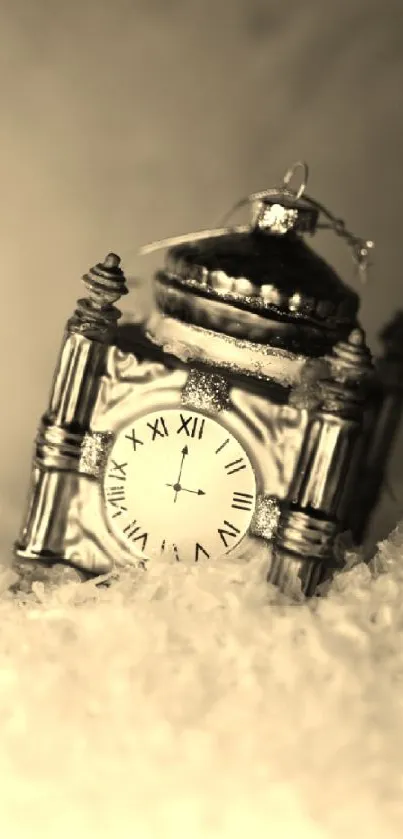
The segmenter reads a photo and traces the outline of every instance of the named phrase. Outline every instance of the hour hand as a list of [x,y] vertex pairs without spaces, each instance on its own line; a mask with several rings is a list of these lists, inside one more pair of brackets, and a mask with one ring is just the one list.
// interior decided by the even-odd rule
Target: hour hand
[[177,495],[179,491],[200,495],[204,495],[206,494],[203,490],[199,489],[196,490],[190,489],[183,487],[178,483],[174,484],[170,483],[167,483],[166,486],[172,487],[175,491],[175,497],[174,501],[176,501]]
[[199,489],[195,490],[184,488],[186,487],[181,487],[182,491],[194,494],[200,495],[204,495],[206,494],[203,490]]

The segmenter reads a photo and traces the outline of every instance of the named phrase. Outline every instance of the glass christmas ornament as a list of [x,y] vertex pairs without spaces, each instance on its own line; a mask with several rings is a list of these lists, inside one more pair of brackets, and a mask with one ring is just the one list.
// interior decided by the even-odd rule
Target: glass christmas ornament
[[[250,224],[207,231],[152,245],[167,248],[165,265],[154,278],[156,308],[144,324],[118,323],[121,314],[114,304],[128,291],[118,255],[110,254],[83,277],[86,293],[68,322],[54,376],[48,408],[41,420],[35,445],[28,505],[14,555],[20,575],[31,578],[54,567],[74,568],[81,577],[98,576],[129,564],[144,567],[162,554],[168,561],[216,563],[224,554],[248,558],[257,547],[267,550],[268,580],[294,596],[309,595],[344,562],[337,543],[347,530],[361,540],[384,478],[388,451],[401,410],[401,320],[384,334],[388,353],[376,369],[357,318],[360,298],[303,239],[328,226],[349,243],[360,272],[364,273],[372,243],[356,238],[320,204],[304,194],[307,168],[299,163],[288,172],[281,187],[247,197],[253,214]],[[298,190],[289,185],[300,167],[304,176]]]

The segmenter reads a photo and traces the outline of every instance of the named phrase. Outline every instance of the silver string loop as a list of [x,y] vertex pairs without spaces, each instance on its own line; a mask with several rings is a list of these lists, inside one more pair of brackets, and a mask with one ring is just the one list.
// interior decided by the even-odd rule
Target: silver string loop
[[[253,228],[253,224],[232,226],[228,225],[229,220],[238,210],[247,205],[255,205],[268,199],[281,202],[285,200],[296,203],[301,207],[308,206],[316,210],[319,217],[316,229],[331,230],[346,242],[351,251],[361,282],[365,283],[367,279],[367,271],[370,264],[370,253],[375,246],[372,240],[364,239],[353,234],[348,230],[344,221],[333,214],[322,204],[305,193],[309,175],[309,166],[303,161],[296,161],[286,172],[280,187],[270,188],[250,194],[236,202],[230,210],[226,213],[218,227],[189,233],[152,242],[141,247],[139,251],[140,255],[144,256],[160,250],[209,238],[218,238],[235,233],[249,233]],[[293,189],[291,183],[298,170],[302,170],[300,182],[297,188]],[[320,216],[324,217],[325,221],[320,222]]]
[[156,251],[202,240],[208,238],[219,238],[226,235],[231,232],[246,233],[250,231],[250,225],[239,225],[231,228],[225,227],[197,231],[152,242],[141,247],[138,253],[143,256],[150,254]]
[[287,171],[284,176],[283,181],[283,186],[288,187],[295,173],[298,169],[302,169],[303,175],[300,185],[295,193],[295,199],[298,201],[303,195],[305,191],[307,184],[309,176],[309,168],[307,163],[303,161],[296,161]]

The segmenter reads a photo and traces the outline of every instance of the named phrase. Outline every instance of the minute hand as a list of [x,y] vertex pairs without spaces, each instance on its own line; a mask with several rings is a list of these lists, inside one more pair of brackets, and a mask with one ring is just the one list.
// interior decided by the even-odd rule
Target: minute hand
[[180,484],[181,477],[185,458],[188,453],[188,448],[186,445],[182,450],[182,456],[179,473],[178,478],[176,484]]
[[172,485],[167,483],[168,486],[173,486],[174,490],[175,490],[174,503],[177,501],[178,493],[182,488],[180,482],[185,458],[188,453],[188,447],[185,445],[181,452],[182,456],[180,465],[179,474],[176,483]]

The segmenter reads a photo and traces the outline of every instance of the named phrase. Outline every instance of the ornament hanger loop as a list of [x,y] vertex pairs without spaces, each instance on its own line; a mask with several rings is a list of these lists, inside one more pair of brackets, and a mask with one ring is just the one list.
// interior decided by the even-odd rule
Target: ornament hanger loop
[[[263,201],[268,198],[276,199],[280,201],[283,199],[287,199],[291,201],[299,201],[304,195],[308,180],[309,174],[309,166],[303,161],[297,161],[291,165],[284,175],[282,183],[280,187],[270,188],[253,193],[239,200],[226,214],[221,222],[222,226],[227,225],[230,218],[240,209],[247,204],[251,205]],[[290,185],[291,181],[298,169],[302,169],[302,178],[298,189],[293,189]]]
[[[367,270],[370,263],[370,252],[374,247],[374,242],[356,236],[348,231],[344,221],[333,214],[322,204],[305,193],[309,175],[309,166],[303,161],[299,160],[290,166],[283,178],[281,186],[252,193],[238,201],[223,218],[219,227],[190,233],[153,242],[140,248],[139,255],[146,255],[162,249],[199,241],[208,238],[218,238],[235,233],[247,233],[253,230],[254,223],[253,218],[249,225],[229,225],[228,223],[233,214],[246,205],[260,205],[266,201],[270,204],[280,203],[285,200],[298,205],[300,210],[303,206],[312,208],[320,216],[324,217],[324,222],[317,221],[316,229],[329,229],[346,242],[351,251],[361,282],[365,283],[367,279]],[[293,188],[291,184],[299,169],[301,174],[298,187]],[[296,218],[299,210],[295,206]]]
[[[294,196],[297,201],[303,196],[306,188],[309,176],[309,166],[303,161],[297,161],[287,170],[283,178],[283,186],[286,192],[293,192]],[[295,174],[298,169],[302,169],[302,180],[297,190],[293,190],[290,186],[290,183]]]

